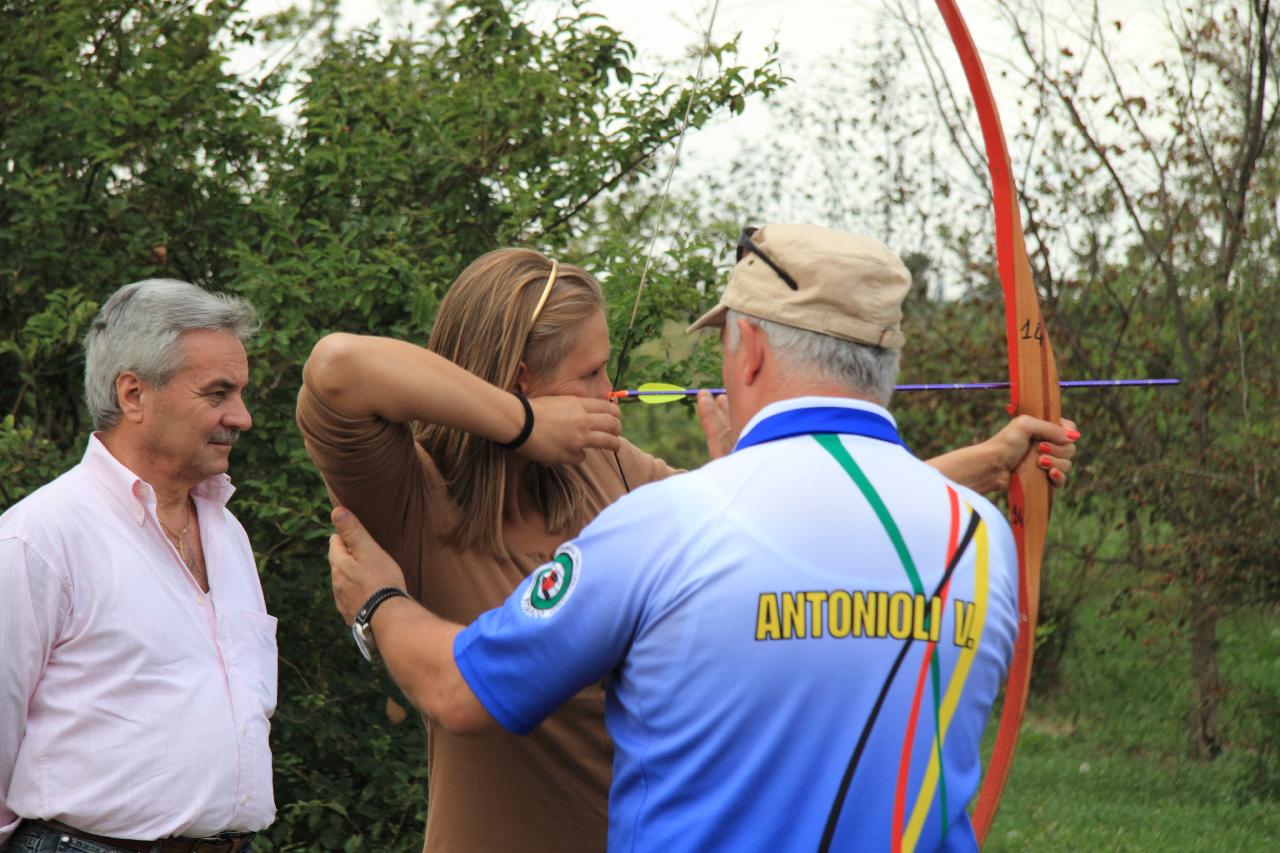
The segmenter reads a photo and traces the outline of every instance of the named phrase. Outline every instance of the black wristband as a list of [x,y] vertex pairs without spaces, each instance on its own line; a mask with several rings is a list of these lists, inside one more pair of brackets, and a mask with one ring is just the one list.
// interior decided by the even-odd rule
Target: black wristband
[[397,587],[383,587],[373,593],[357,613],[355,622],[367,625],[371,622],[375,611],[380,605],[391,598],[398,597],[411,598],[407,592]]
[[518,389],[511,392],[519,399],[523,406],[525,415],[524,425],[520,433],[511,441],[504,443],[499,443],[500,447],[509,450],[516,450],[526,442],[532,434],[534,423],[534,415],[531,405],[526,397]]

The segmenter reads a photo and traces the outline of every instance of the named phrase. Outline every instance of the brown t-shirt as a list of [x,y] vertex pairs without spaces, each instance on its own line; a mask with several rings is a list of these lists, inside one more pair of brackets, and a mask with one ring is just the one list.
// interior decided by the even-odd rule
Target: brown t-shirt
[[[428,721],[428,767],[429,807],[425,850],[434,853],[529,851],[564,853],[605,850],[607,832],[607,802],[613,749],[604,727],[604,690],[595,684],[579,693],[526,737],[503,732],[476,736],[456,736]],[[351,509],[404,570],[410,594],[440,617],[464,624],[502,603],[550,554],[513,552],[500,559],[478,551],[460,552],[443,545],[460,509],[449,497],[435,463],[413,439],[410,427],[374,418],[352,418],[336,413],[305,387],[299,393],[296,416],[308,450],[335,500]],[[590,450],[586,461],[575,467],[586,488],[583,525],[625,492],[617,467],[620,460],[631,488],[669,476],[675,470],[624,441],[616,462],[613,454]],[[575,537],[581,528],[567,531],[565,540]]]

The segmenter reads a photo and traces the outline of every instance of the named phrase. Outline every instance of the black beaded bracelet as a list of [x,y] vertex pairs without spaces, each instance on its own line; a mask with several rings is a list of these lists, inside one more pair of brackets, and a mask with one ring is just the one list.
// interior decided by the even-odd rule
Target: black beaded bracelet
[[511,441],[504,443],[499,443],[500,447],[509,450],[515,450],[522,446],[532,434],[534,423],[534,415],[531,405],[525,395],[517,390],[512,392],[522,403],[525,414],[525,420],[521,432]]

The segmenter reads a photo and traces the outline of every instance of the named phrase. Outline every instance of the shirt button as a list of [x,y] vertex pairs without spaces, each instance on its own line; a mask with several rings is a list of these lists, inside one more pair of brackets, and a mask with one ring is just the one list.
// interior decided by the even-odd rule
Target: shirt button
[[135,511],[135,517],[140,524],[143,520],[145,515],[144,510],[139,506]]

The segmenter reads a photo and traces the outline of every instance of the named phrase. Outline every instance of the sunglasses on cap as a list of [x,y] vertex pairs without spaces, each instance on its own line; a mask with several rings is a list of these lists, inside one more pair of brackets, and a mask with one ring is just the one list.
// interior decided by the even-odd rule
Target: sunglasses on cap
[[757,256],[793,290],[798,290],[798,286],[794,279],[764,253],[750,237],[760,229],[756,227],[747,227],[742,230],[736,249],[736,262],[741,261],[744,255],[749,252]]

